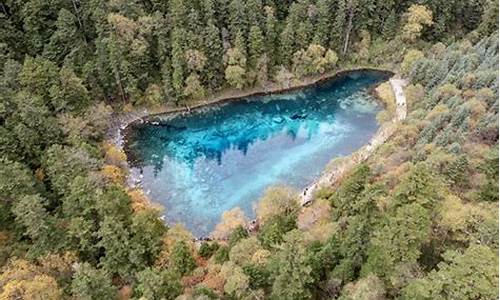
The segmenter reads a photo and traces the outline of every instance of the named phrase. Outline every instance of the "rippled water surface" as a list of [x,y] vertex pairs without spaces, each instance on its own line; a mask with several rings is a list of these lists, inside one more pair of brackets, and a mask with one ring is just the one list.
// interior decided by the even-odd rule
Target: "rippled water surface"
[[206,235],[214,228],[223,212],[238,206],[250,217],[254,216],[253,205],[267,187],[277,184],[285,184],[301,190],[316,178],[332,158],[349,154],[368,142],[378,127],[375,117],[380,108],[369,93],[369,87],[388,79],[387,74],[363,71],[350,73],[337,79],[324,82],[316,86],[281,94],[249,97],[211,108],[193,112],[188,116],[162,117],[154,123],[135,125],[127,131],[126,148],[134,177],[142,177],[142,185],[152,199],[164,204],[167,223],[182,223],[196,235]]

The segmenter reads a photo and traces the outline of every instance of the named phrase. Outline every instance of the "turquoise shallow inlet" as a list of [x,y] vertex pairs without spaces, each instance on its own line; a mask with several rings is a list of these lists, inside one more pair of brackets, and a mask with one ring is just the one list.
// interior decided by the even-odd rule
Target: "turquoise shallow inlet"
[[388,79],[388,74],[374,71],[356,71],[310,87],[279,94],[247,97],[219,105],[194,111],[187,116],[159,117],[153,122],[132,125],[127,130],[125,147],[134,177],[140,177],[142,187],[154,201],[160,202],[165,208],[165,217],[169,224],[182,223],[197,236],[206,236],[220,220],[222,213],[235,207],[240,207],[248,217],[253,217],[255,203],[267,187],[278,184],[289,185],[299,190],[305,187],[318,177],[328,162],[335,157],[347,155],[368,142],[378,128],[375,116],[381,108],[368,92],[376,84]]

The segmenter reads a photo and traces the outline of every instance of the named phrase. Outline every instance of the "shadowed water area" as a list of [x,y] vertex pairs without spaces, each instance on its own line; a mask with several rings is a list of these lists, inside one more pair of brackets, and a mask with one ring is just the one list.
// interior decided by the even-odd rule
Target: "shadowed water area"
[[348,155],[368,142],[379,127],[375,117],[381,108],[369,93],[372,86],[388,79],[388,73],[369,71],[357,71],[305,88],[284,93],[262,96],[253,96],[197,110],[186,116],[162,116],[153,118],[149,123],[131,125],[127,130],[125,149],[128,155],[133,178],[142,174],[142,186],[152,199],[164,205],[166,219],[169,224],[181,222],[197,236],[204,236],[211,232],[219,221],[222,213],[235,207],[241,207],[248,217],[254,217],[253,206],[269,185],[286,184],[299,190],[304,188],[317,178],[330,160],[336,157]]

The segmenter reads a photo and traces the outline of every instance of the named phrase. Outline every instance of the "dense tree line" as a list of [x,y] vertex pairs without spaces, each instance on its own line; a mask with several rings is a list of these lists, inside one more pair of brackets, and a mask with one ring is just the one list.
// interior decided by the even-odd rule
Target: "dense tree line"
[[[498,2],[492,0],[458,1],[299,0],[275,1],[269,0],[121,1],[6,0],[0,3],[0,261],[0,299],[8,299],[280,299],[498,299]],[[159,217],[160,213],[141,191],[126,187],[125,153],[102,140],[116,110],[147,106],[191,104],[227,89],[259,88],[273,82],[286,86],[303,78],[350,66],[385,66],[410,79],[410,85],[405,89],[411,113],[392,139],[364,164],[356,168],[336,186],[323,189],[310,207],[299,208],[295,192],[285,187],[275,187],[266,192],[256,208],[260,229],[251,235],[245,228],[247,220],[239,208],[225,213],[213,236],[219,240],[200,244],[193,243],[191,234],[180,226],[167,227]]]

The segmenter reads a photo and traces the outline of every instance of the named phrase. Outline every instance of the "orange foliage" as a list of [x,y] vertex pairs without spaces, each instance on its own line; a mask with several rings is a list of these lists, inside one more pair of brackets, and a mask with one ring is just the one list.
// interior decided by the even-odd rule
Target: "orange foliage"
[[5,245],[10,238],[9,233],[8,231],[0,231],[0,244]]
[[43,181],[45,178],[45,174],[43,169],[41,168],[37,168],[39,169],[36,169],[34,174],[35,178],[39,181]]
[[0,292],[0,299],[62,299],[62,292],[55,278],[43,273],[42,268],[23,259],[16,259],[10,261],[2,270],[0,277],[0,285],[2,289]]
[[202,282],[203,282],[205,276],[203,275],[193,275],[189,276],[184,276],[181,281],[182,285],[186,288],[188,289],[194,287],[198,284]]
[[222,294],[224,290],[225,280],[220,274],[214,274],[210,273],[205,276],[203,283],[206,287],[207,287],[219,293],[220,294]]
[[245,216],[243,211],[238,207],[237,207],[223,213],[221,222],[217,225],[215,229],[211,235],[212,235],[214,239],[227,239],[233,230],[240,226],[245,226],[247,222],[247,218]]
[[37,260],[41,264],[41,269],[44,273],[56,278],[71,278],[73,271],[73,264],[78,261],[77,253],[71,252],[66,252],[62,255],[56,254],[49,254]]
[[101,171],[101,174],[107,179],[114,183],[119,184],[123,184],[125,181],[126,174],[125,173],[122,169],[114,165],[110,165],[106,164],[107,165],[104,165]]
[[123,150],[109,143],[103,143],[103,148],[105,152],[105,160],[107,164],[109,164],[122,167],[125,165],[127,157]]
[[133,290],[130,285],[124,285],[118,292],[118,299],[121,300],[128,300],[132,298],[133,294]]
[[151,208],[153,206],[151,202],[148,197],[144,194],[143,190],[139,189],[132,189],[128,191],[127,191],[132,203],[131,202],[132,209],[136,212],[141,211],[147,208]]

